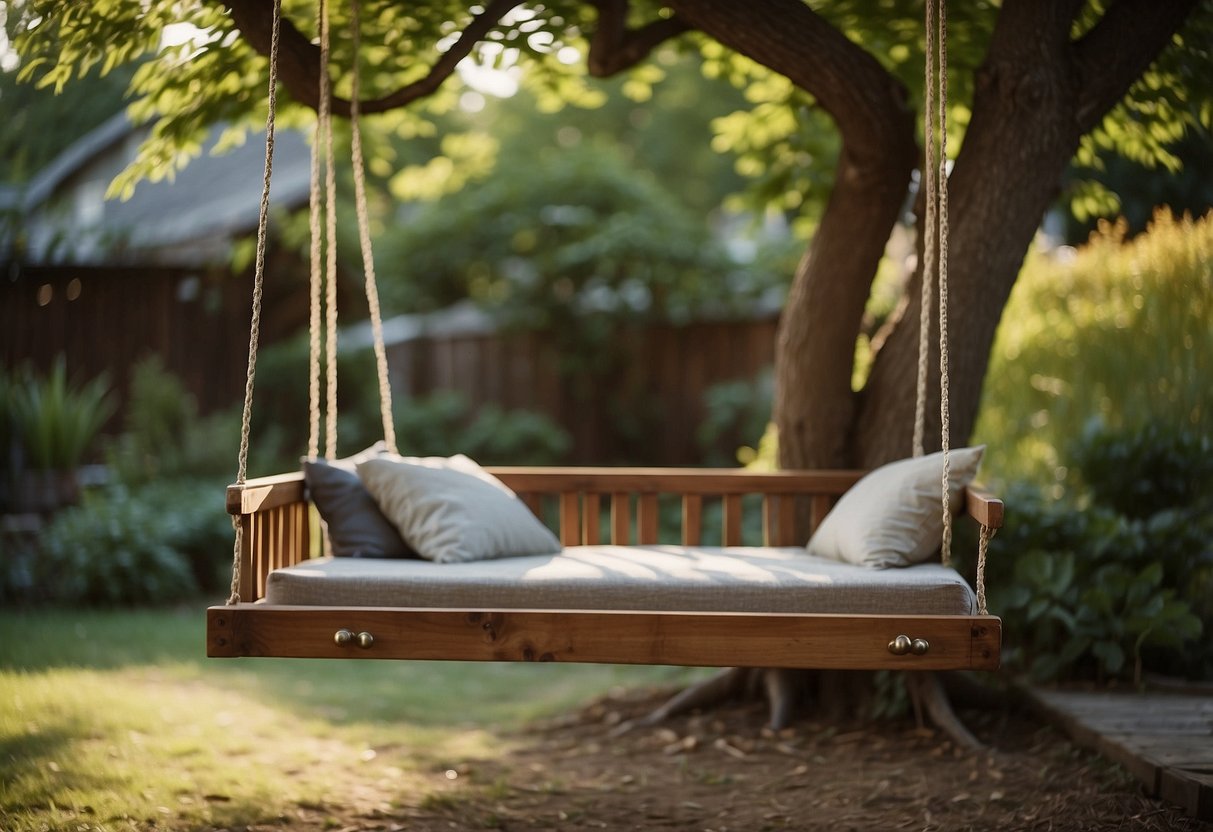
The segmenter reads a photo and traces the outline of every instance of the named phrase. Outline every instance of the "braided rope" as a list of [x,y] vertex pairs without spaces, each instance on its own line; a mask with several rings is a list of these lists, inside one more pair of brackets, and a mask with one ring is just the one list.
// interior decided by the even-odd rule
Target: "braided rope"
[[940,150],[937,173],[939,196],[939,277],[940,379],[940,413],[941,423],[943,518],[944,524],[941,553],[943,565],[949,565],[951,557],[952,519],[950,508],[950,435],[948,317],[949,294],[948,289],[948,231],[947,122],[948,82],[947,77],[947,0],[939,0],[940,5],[938,17],[939,85],[938,109]]
[[935,39],[934,0],[926,2],[924,108],[924,161],[922,169],[922,183],[925,190],[925,220],[921,285],[916,398],[913,444],[913,456],[918,457],[925,453],[925,421],[929,359],[930,312],[932,303],[932,287],[935,265],[937,219],[936,215],[935,138],[934,114],[935,108],[935,69],[934,65]]
[[354,57],[350,114],[351,137],[356,206],[360,244],[365,275],[366,294],[371,320],[378,379],[381,415],[385,444],[390,452],[395,453],[397,449],[391,406],[391,394],[377,285],[369,226],[363,153],[359,120],[360,73],[359,68],[360,36],[360,2],[351,0],[352,38]]
[[325,123],[324,149],[325,157],[325,238],[326,310],[325,323],[326,387],[325,456],[330,459],[337,458],[337,256],[336,233],[336,175],[334,163],[333,135],[331,115],[331,84],[328,71],[331,33],[327,3],[322,1],[319,25],[320,33],[321,63],[318,119]]
[[[273,8],[271,46],[269,60],[268,103],[265,162],[258,222],[248,362],[247,366],[236,484],[243,485],[247,478],[248,456],[252,405],[264,286],[264,271],[268,224],[269,200],[275,139],[276,95],[281,0],[274,0]],[[227,603],[231,605],[240,603],[241,555],[243,547],[243,530],[239,515],[232,518],[235,531],[231,591]]]
[[[321,239],[321,209],[320,162],[324,144],[325,122],[318,111],[311,150],[309,186],[309,367],[309,435],[307,449],[308,459],[315,459],[319,453],[320,407],[320,378],[321,272],[322,262]],[[326,64],[325,47],[322,35],[321,56],[321,86],[323,89]],[[325,10],[325,0],[318,0],[317,21],[323,21]],[[321,90],[320,100],[322,109],[325,96]]]
[[983,615],[988,614],[986,595],[986,567],[989,545],[997,530],[982,524],[979,533],[979,542],[976,581],[976,591],[978,614]]

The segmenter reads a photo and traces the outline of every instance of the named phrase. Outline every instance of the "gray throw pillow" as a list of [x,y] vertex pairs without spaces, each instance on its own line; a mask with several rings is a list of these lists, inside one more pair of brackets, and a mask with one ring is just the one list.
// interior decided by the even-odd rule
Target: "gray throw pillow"
[[559,552],[562,548],[558,540],[508,487],[463,454],[447,458],[405,458],[385,453],[357,465],[359,478],[404,539],[423,558],[440,563],[453,563]]
[[322,459],[304,460],[303,469],[306,485],[312,501],[326,524],[333,554],[338,557],[370,558],[417,557],[383,514],[356,474],[355,467],[358,463],[375,457],[382,453],[382,442],[364,451],[346,459],[330,461]]

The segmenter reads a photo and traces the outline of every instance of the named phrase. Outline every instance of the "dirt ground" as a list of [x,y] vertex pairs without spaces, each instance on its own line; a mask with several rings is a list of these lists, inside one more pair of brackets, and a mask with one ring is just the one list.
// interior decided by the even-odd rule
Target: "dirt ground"
[[961,711],[961,717],[990,750],[979,754],[960,752],[938,733],[917,728],[912,720],[863,725],[805,721],[777,735],[765,730],[762,706],[739,705],[671,720],[666,725],[612,736],[618,723],[641,716],[661,701],[665,693],[634,691],[612,695],[571,714],[532,727],[522,736],[509,738],[519,746],[500,760],[462,763],[458,768],[432,773],[439,788],[419,801],[406,794],[365,794],[348,806],[300,806],[296,815],[254,829],[328,830],[332,832],[389,832],[478,829],[527,830],[687,830],[749,832],[768,830],[1151,830],[1177,832],[1213,832],[1213,825],[1197,822],[1173,808],[1142,796],[1135,782],[1118,769],[1068,743],[1062,736],[1025,713]]

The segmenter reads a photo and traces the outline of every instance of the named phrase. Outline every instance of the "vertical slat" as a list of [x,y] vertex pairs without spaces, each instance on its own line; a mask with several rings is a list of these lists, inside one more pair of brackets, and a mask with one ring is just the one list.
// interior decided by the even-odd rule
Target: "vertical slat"
[[284,566],[286,551],[287,510],[285,506],[274,509],[275,523],[275,539],[273,545],[274,549],[271,570]]
[[782,546],[794,546],[798,544],[794,541],[795,534],[795,513],[796,499],[794,494],[780,494],[778,498],[778,535],[775,545]]
[[523,494],[519,495],[524,503],[536,517],[542,519],[542,496],[537,493],[528,492]]
[[617,492],[612,494],[611,507],[611,543],[617,545],[630,545],[630,495],[625,492]]
[[699,546],[701,539],[702,496],[698,495],[684,495],[682,499],[682,545],[687,546]]
[[295,561],[296,534],[295,511],[297,504],[289,504],[283,508],[284,520],[284,545],[282,557],[283,566],[291,566]]
[[812,496],[811,501],[810,518],[811,532],[816,530],[832,506],[832,498],[828,495],[817,494]]
[[254,515],[246,515],[239,518],[242,525],[242,533],[240,559],[241,565],[240,583],[238,588],[241,600],[245,602],[250,602],[257,599],[255,592],[257,567],[255,555],[254,540],[256,532],[256,524]]
[[296,561],[301,562],[309,558],[310,552],[310,515],[308,503],[299,503],[297,507],[297,530]]
[[588,493],[583,496],[583,513],[582,518],[583,538],[584,544],[595,545],[601,542],[600,537],[600,495],[596,493]]
[[643,545],[650,545],[658,543],[658,495],[654,493],[645,493],[640,495],[638,509],[638,544]]
[[729,494],[724,496],[723,501],[724,508],[723,515],[723,542],[725,546],[734,546],[741,545],[742,539],[741,532],[742,494]]
[[763,545],[768,546],[781,545],[776,542],[778,538],[777,498],[771,494],[762,494],[762,523]]
[[560,493],[560,540],[562,545],[571,546],[580,545],[580,509],[579,505],[580,495],[576,492]]

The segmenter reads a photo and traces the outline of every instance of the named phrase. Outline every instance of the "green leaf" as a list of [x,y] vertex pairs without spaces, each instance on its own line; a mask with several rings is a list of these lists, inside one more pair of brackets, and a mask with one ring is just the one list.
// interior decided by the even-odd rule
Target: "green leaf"
[[1092,653],[1098,658],[1105,669],[1111,674],[1115,675],[1119,673],[1125,664],[1125,653],[1123,649],[1118,643],[1109,641],[1097,641],[1091,646]]

